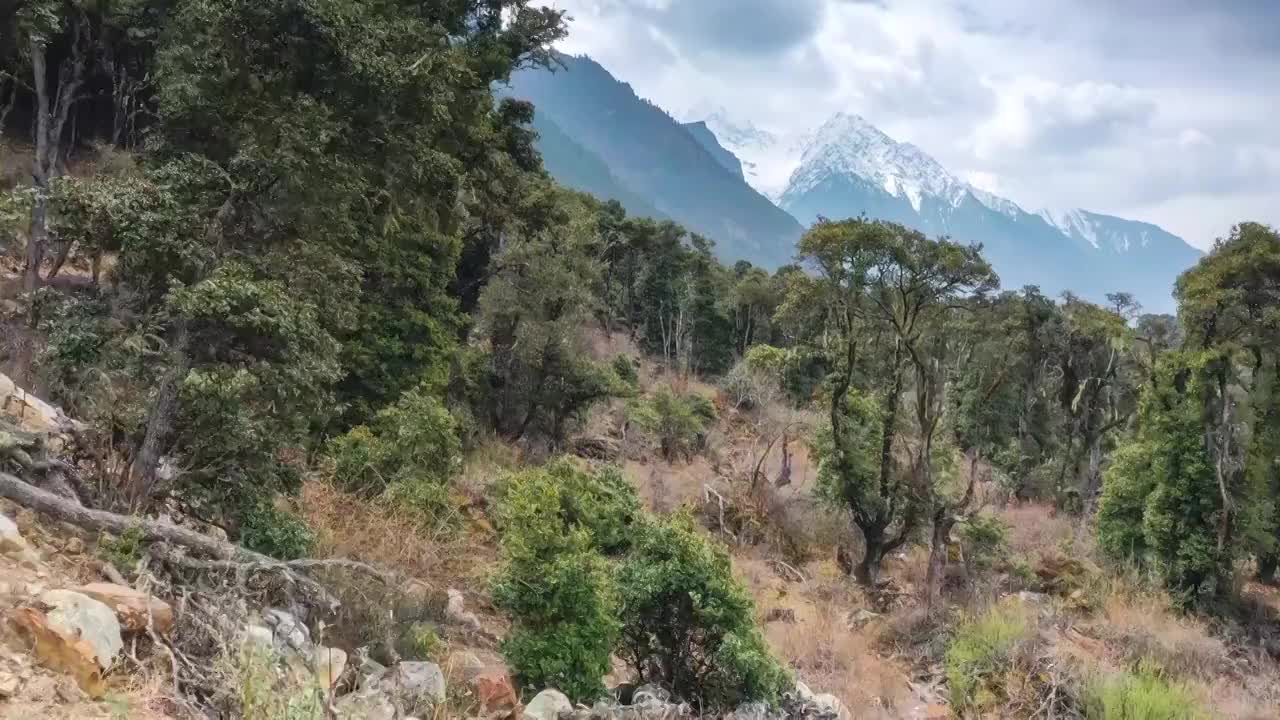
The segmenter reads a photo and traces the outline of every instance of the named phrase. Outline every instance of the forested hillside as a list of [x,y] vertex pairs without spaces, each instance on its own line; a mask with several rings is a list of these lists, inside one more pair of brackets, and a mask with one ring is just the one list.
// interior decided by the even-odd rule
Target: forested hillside
[[[804,233],[656,107],[635,126],[594,123],[547,68],[561,60],[618,103],[640,102],[596,67],[551,50],[567,31],[562,13],[529,0],[399,3],[202,0],[99,3],[29,0],[0,7],[0,613],[0,691],[17,717],[332,718],[943,718],[1267,718],[1280,703],[1280,469],[1280,233],[1242,221],[1176,283],[1177,315],[1144,314],[1130,293],[1112,292],[1103,304],[1002,284],[984,250],[879,219],[819,219]],[[547,169],[567,162],[585,185],[643,194],[605,200],[556,184]],[[598,162],[604,132],[619,155]]]
[[[649,200],[664,215],[717,242],[719,256],[730,262],[742,259],[771,268],[790,262],[795,242],[803,230],[794,219],[748,185],[739,172],[735,174],[697,140],[662,109],[637,97],[631,87],[615,79],[591,58],[557,55],[556,70],[530,69],[514,74],[510,88],[502,91],[512,97],[527,100],[577,142],[603,160],[625,187]],[[608,187],[591,188],[592,192],[607,198]]]

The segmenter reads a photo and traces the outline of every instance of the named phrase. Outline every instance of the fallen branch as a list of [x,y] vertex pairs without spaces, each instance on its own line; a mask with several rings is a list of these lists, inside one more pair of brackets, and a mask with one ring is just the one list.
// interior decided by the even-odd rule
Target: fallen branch
[[390,585],[395,582],[396,576],[361,562],[342,559],[308,559],[283,562],[234,544],[213,538],[196,531],[166,522],[87,508],[29,484],[7,473],[0,473],[0,495],[28,508],[91,531],[110,532],[119,535],[130,531],[140,533],[143,541],[181,547],[190,552],[215,558],[211,560],[196,559],[173,551],[165,553],[165,560],[193,569],[228,569],[243,572],[268,570],[280,572],[295,584],[307,591],[311,597],[324,603],[332,613],[339,605],[337,599],[319,583],[297,571],[335,568],[364,573]]

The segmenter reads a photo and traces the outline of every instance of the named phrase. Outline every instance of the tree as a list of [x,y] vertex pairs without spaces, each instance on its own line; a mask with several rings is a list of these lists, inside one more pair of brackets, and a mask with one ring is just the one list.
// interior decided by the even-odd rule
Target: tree
[[513,237],[495,258],[493,274],[480,296],[477,312],[477,332],[487,345],[474,395],[482,414],[497,432],[514,441],[533,435],[546,438],[554,445],[561,443],[572,424],[597,400],[629,392],[610,366],[590,359],[582,330],[595,308],[594,290],[601,270],[589,252],[594,239],[595,224],[591,204],[545,183],[544,189],[554,200],[552,213],[542,226],[526,228],[528,234]]
[[[857,573],[860,582],[874,584],[882,556],[908,540],[923,512],[931,513],[935,519],[949,515],[933,484],[932,444],[944,409],[945,363],[951,348],[943,324],[963,296],[984,293],[998,281],[978,249],[927,237],[896,224],[860,219],[841,222],[820,222],[801,239],[799,256],[817,271],[816,282],[794,281],[787,306],[822,302],[835,338],[836,364],[830,399],[831,442],[822,460],[835,497],[845,498],[864,539],[865,553]],[[865,429],[851,429],[850,405],[867,410],[865,399],[848,400],[856,376],[872,387],[871,377],[881,381],[878,473],[874,481],[866,476]],[[908,389],[914,402],[914,416],[919,434],[908,474],[895,471],[894,446],[902,430],[900,415]],[[908,502],[911,498],[925,501],[923,505]]]
[[776,705],[788,683],[787,673],[772,655],[755,622],[755,609],[749,594],[733,576],[728,554],[698,532],[688,515],[678,515],[666,520],[653,520],[637,532],[632,550],[619,568],[620,613],[624,621],[619,652],[642,682],[654,682],[671,689],[676,696],[693,702],[703,712],[731,708],[745,702],[762,701]]
[[576,491],[591,483],[578,483],[576,488],[563,486],[554,476],[566,473],[564,466],[550,470],[529,470],[509,478],[499,512],[502,529],[503,567],[493,584],[494,603],[512,617],[513,627],[503,643],[503,652],[522,686],[535,689],[555,687],[577,702],[592,702],[604,694],[601,678],[609,671],[610,657],[618,638],[621,625],[617,618],[618,597],[609,564],[594,544],[591,530],[580,523],[585,518],[572,510],[581,500]]

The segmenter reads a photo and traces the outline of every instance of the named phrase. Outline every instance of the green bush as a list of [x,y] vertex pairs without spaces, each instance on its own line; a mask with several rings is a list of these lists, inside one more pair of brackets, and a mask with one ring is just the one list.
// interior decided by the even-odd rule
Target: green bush
[[[505,480],[499,507],[504,564],[493,586],[494,603],[511,617],[512,628],[501,648],[520,685],[533,690],[554,686],[576,701],[592,702],[604,694],[602,678],[610,669],[610,657],[618,637],[617,596],[609,564],[594,544],[592,530],[578,522],[583,519],[578,513],[600,497],[571,497],[576,486],[590,483],[560,462],[548,470],[526,470]],[[568,486],[561,483],[567,476],[571,481]]]
[[335,480],[343,488],[366,497],[382,495],[398,506],[419,513],[435,526],[445,526],[456,520],[456,512],[449,498],[450,482],[461,467],[462,450],[455,419],[429,389],[420,387],[407,392],[393,405],[380,411],[370,426],[358,426],[344,435],[330,441],[328,450],[335,463]]
[[1086,691],[1085,713],[1087,720],[1201,720],[1207,717],[1199,708],[1192,694],[1184,685],[1169,682],[1154,668],[1141,665],[1136,673],[1125,673],[1117,677],[1095,681],[1089,685]]
[[958,531],[964,552],[964,557],[970,568],[982,572],[992,569],[1000,559],[1007,556],[1009,526],[997,516],[983,513],[976,515],[960,525]]
[[755,622],[754,604],[746,590],[733,577],[728,553],[697,532],[688,514],[650,523],[637,532],[632,550],[617,572],[623,622],[620,656],[633,668],[642,682],[655,682],[671,689],[676,695],[706,710],[725,708],[751,701],[775,703],[790,681],[785,670],[771,654]]
[[447,646],[430,623],[422,622],[415,622],[407,625],[401,632],[396,643],[396,650],[404,659],[413,660],[439,660],[444,656],[447,650]]
[[246,548],[283,560],[290,560],[305,557],[311,553],[315,544],[315,535],[300,518],[293,514],[279,509],[269,500],[261,498],[253,502],[241,515],[240,541]]
[[993,684],[998,686],[1000,676],[1014,667],[1018,649],[1027,640],[1030,629],[1026,620],[1018,609],[1007,605],[997,605],[978,617],[961,624],[957,629],[948,646],[945,657],[945,670],[950,690],[953,707],[961,710],[983,706]]
[[141,528],[135,525],[128,528],[117,538],[104,538],[100,544],[103,557],[123,573],[132,573],[141,557],[144,535]]
[[634,388],[638,386],[639,382],[639,375],[636,361],[628,355],[620,354],[615,356],[611,364],[613,371],[624,385]]
[[669,460],[680,456],[689,457],[704,446],[707,428],[716,419],[716,410],[711,400],[696,393],[678,394],[669,386],[664,385],[647,397],[631,403],[629,407],[629,417],[638,426],[654,435],[658,442],[663,456]]

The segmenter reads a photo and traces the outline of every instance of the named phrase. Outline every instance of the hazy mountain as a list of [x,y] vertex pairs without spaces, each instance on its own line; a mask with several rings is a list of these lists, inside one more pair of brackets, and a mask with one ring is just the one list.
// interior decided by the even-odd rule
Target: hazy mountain
[[626,187],[613,175],[608,166],[600,157],[588,150],[564,133],[546,114],[536,112],[533,126],[540,136],[537,145],[542,155],[545,168],[562,185],[606,199],[618,200],[630,215],[659,218],[666,218],[645,197]]
[[[537,115],[551,122],[570,139],[606,165],[615,184],[581,188],[610,198],[625,189],[643,198],[658,212],[715,241],[719,253],[726,259],[747,259],[770,268],[788,261],[794,254],[794,244],[803,231],[796,220],[761,195],[679,123],[660,108],[637,97],[630,86],[613,78],[605,69],[589,58],[560,56],[565,67],[554,72],[527,69],[514,75],[507,94],[534,102]],[[556,178],[598,176],[563,164],[550,170]],[[546,138],[539,145],[548,154]]]
[[[974,187],[954,176],[929,155],[910,143],[899,143],[857,115],[837,114],[804,140],[785,189],[778,195],[779,204],[803,223],[810,223],[818,217],[841,218],[860,215],[896,221],[932,234],[947,235],[960,241],[981,242],[1007,289],[1033,283],[1052,295],[1067,290],[1101,301],[1107,292],[1130,291],[1152,312],[1173,309],[1170,295],[1175,278],[1201,255],[1182,239],[1152,225],[1079,210],[1059,214],[1027,212],[1013,201]],[[741,145],[737,152],[750,152],[749,145]],[[777,166],[777,156],[768,159]]]
[[704,121],[683,124],[685,128],[704,149],[724,167],[739,178],[745,180],[741,162],[733,153],[721,146],[715,135],[707,126]]

